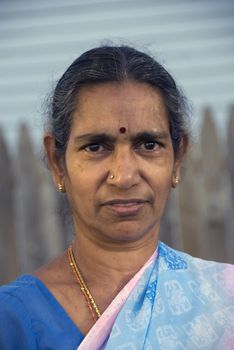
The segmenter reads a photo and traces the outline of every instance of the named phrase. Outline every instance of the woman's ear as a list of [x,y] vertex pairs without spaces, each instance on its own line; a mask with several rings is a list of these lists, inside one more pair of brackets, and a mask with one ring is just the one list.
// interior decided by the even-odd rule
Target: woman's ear
[[56,153],[55,140],[52,134],[48,133],[46,134],[45,134],[43,139],[44,145],[45,150],[49,165],[53,181],[56,188],[60,190],[61,192],[61,186],[63,187],[64,186],[64,182],[65,168],[63,163],[60,158],[59,160]]
[[179,148],[175,156],[174,167],[173,172],[172,183],[172,187],[176,187],[176,186],[179,182],[181,175],[181,166],[188,149],[189,141],[188,135],[183,135],[183,136],[180,143]]

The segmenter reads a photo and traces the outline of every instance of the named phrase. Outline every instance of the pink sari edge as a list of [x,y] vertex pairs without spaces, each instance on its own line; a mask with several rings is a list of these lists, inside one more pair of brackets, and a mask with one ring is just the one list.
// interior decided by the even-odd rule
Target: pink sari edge
[[129,282],[125,285],[108,307],[102,315],[90,330],[82,342],[78,347],[77,350],[90,350],[92,345],[92,350],[101,350],[106,340],[109,335],[114,323],[117,316],[127,299],[135,287],[145,271],[147,267],[153,263],[158,254],[158,246],[153,254],[148,260]]

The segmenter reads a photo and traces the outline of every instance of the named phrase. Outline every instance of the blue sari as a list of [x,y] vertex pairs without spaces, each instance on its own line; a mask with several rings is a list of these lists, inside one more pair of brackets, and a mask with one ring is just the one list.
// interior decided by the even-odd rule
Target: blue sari
[[153,350],[157,349],[168,350],[193,350],[197,349],[208,350],[234,350],[234,266],[230,265],[202,260],[170,248],[159,241],[158,254],[146,269],[119,312],[111,329],[100,349],[111,350]]

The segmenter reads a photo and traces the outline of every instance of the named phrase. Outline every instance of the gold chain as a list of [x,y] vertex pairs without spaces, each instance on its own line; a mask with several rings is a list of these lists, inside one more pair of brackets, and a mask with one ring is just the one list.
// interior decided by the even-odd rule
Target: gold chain
[[76,262],[75,259],[72,248],[72,246],[71,245],[68,249],[68,255],[69,263],[76,277],[77,281],[80,286],[81,291],[85,297],[89,308],[91,312],[92,316],[95,322],[101,315],[101,314],[98,307],[97,306],[92,295],[87,286],[80,272]]

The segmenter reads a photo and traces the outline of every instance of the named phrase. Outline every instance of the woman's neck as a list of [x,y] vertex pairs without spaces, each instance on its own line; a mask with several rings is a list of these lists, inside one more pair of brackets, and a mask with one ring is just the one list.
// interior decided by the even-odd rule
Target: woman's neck
[[78,265],[88,285],[91,286],[100,285],[100,280],[102,287],[111,285],[114,289],[119,290],[135,275],[155,251],[158,243],[158,235],[153,231],[148,237],[140,241],[136,242],[123,243],[97,242],[93,239],[91,241],[88,237],[81,234],[77,235],[73,243],[73,251]]

